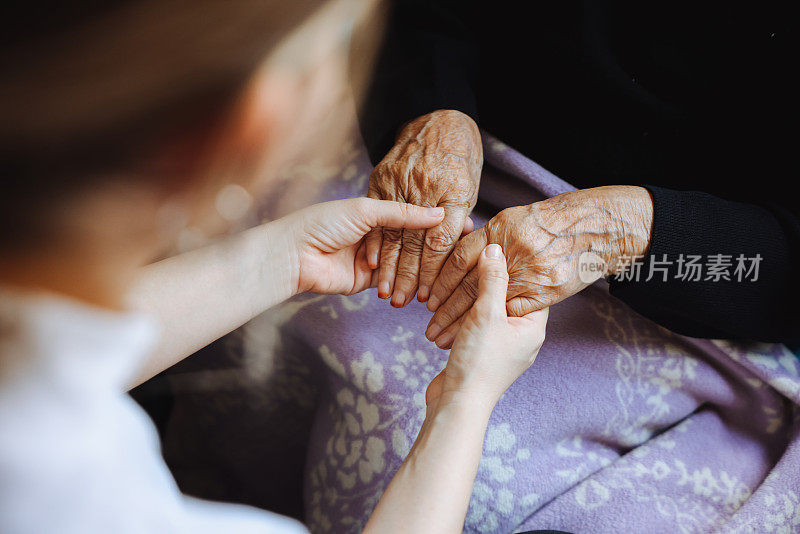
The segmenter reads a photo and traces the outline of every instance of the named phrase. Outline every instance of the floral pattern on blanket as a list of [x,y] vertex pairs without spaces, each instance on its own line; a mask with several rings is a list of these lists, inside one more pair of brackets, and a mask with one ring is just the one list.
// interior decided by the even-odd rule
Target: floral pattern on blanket
[[[627,508],[654,513],[652,524],[682,532],[703,531],[733,519],[769,471],[747,468],[709,463],[685,452],[693,446],[690,437],[713,427],[708,451],[722,445],[712,443],[726,433],[716,418],[696,410],[701,401],[668,417],[680,405],[687,389],[702,390],[703,353],[690,350],[676,337],[630,313],[611,299],[591,298],[597,302],[587,308],[601,319],[610,357],[604,362],[614,383],[611,407],[588,436],[575,433],[552,442],[546,451],[529,439],[534,429],[523,421],[504,398],[492,417],[465,527],[469,532],[503,532],[524,528],[555,526],[547,521],[552,509],[566,510],[581,524],[624,502]],[[309,457],[306,495],[312,530],[320,532],[358,532],[411,445],[424,419],[424,389],[444,365],[446,355],[425,341],[419,329],[396,323],[376,349],[354,351],[337,343],[338,336],[318,346],[316,353],[328,376],[329,392],[320,409],[314,438],[321,441]],[[756,442],[762,433],[783,436],[766,444],[784,448],[796,411],[770,388],[765,386],[759,399],[761,410],[748,431]],[[343,297],[329,297],[305,308],[303,323],[322,325],[316,315],[350,323],[348,312],[360,318],[378,316],[373,300],[363,306],[343,305]],[[778,493],[783,502],[796,505],[797,493]],[[528,381],[515,385],[513,393],[535,386]],[[554,483],[538,484],[533,475],[550,477]],[[777,514],[763,524],[778,526]],[[749,375],[746,382],[753,386],[760,379]],[[601,446],[602,440],[615,443],[615,447]],[[588,524],[602,525],[600,518]]]

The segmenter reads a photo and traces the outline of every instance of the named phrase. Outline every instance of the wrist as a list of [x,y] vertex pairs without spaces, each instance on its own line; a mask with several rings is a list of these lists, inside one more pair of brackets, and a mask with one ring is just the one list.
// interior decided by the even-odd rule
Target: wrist
[[632,258],[643,257],[649,249],[653,217],[653,206],[650,194],[646,189],[636,186],[604,186],[566,193],[532,205],[537,219],[545,222],[545,227],[554,234],[573,239],[577,252],[592,252],[603,260],[610,275]]
[[617,225],[612,225],[614,242],[617,246],[610,247],[613,252],[608,264],[610,274],[614,274],[635,259],[644,257],[649,250],[653,219],[653,202],[649,191],[642,187],[636,186],[611,186],[605,208],[610,214],[612,219],[617,221]]
[[465,388],[454,390],[445,390],[431,407],[430,405],[427,417],[434,417],[442,413],[457,414],[468,414],[476,420],[484,419],[488,420],[500,396],[486,391],[479,390],[476,388],[471,389]]
[[298,243],[290,221],[291,215],[265,224],[253,229],[258,231],[258,239],[254,245],[259,252],[260,260],[259,271],[263,281],[262,285],[278,296],[278,303],[304,291],[300,287],[300,276],[301,270]]

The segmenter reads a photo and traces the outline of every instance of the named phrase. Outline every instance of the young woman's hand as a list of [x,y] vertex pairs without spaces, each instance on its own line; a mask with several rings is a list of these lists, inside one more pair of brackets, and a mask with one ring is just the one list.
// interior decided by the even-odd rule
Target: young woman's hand
[[426,396],[429,409],[435,408],[439,403],[465,400],[493,407],[502,394],[533,362],[544,340],[548,312],[547,308],[519,317],[508,317],[506,302],[509,277],[505,259],[500,245],[492,244],[484,248],[478,259],[478,295],[472,307],[464,316],[459,328],[451,330],[454,335],[451,352],[446,367],[430,384]]
[[426,396],[428,408],[421,429],[409,454],[395,474],[364,529],[365,534],[402,532],[454,533],[462,531],[490,415],[499,397],[533,362],[544,339],[547,308],[522,317],[508,317],[506,311],[508,276],[505,259],[499,246],[494,244],[482,251],[478,259],[479,283],[477,300],[465,316],[445,369],[429,385]]
[[380,227],[399,229],[427,229],[440,224],[444,217],[444,208],[425,208],[406,203],[363,198],[334,201],[318,204],[291,214],[281,221],[287,225],[290,241],[289,245],[296,268],[297,292],[308,291],[327,294],[353,294],[374,286],[373,273],[366,259],[365,235],[373,228]]

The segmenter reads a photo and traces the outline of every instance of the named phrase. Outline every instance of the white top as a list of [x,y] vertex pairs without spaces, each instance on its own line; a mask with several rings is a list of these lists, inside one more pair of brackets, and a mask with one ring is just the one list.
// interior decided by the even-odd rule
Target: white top
[[294,520],[249,507],[207,502],[182,495],[161,456],[156,429],[144,411],[124,392],[156,337],[154,323],[146,317],[102,311],[70,301],[46,297],[22,297],[0,291],[0,534],[93,533],[306,533],[304,526]]

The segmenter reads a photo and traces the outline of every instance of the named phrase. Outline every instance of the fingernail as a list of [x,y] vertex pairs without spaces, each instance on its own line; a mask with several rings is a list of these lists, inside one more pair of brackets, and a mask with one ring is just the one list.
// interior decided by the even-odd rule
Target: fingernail
[[405,294],[401,291],[395,291],[392,297],[391,304],[393,307],[400,308],[404,306],[406,298]]
[[445,215],[443,214],[445,213],[444,208],[440,207],[435,207],[437,208],[429,208],[426,210],[428,215],[433,218],[440,218]]
[[388,282],[384,281],[379,283],[378,288],[378,297],[384,299],[389,298],[390,294],[390,287]]
[[442,329],[438,324],[432,323],[428,328],[426,332],[426,337],[432,341],[436,340],[438,336]]
[[369,262],[370,268],[375,269],[378,267],[378,254],[376,253],[370,257]]
[[427,307],[429,311],[434,312],[435,312],[438,307],[440,303],[440,301],[435,295],[431,295],[428,300],[427,303]]
[[502,253],[502,250],[499,244],[489,244],[486,249],[486,257],[496,259],[501,257]]
[[418,289],[417,298],[419,302],[423,302],[427,301],[429,294],[429,288],[426,286],[422,286]]
[[445,331],[436,339],[435,343],[438,347],[442,349],[446,349],[453,340],[454,339],[454,335],[452,331]]

